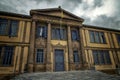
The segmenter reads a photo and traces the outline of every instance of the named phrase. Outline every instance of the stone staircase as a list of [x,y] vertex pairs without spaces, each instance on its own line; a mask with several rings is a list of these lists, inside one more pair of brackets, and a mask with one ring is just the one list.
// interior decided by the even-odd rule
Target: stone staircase
[[120,76],[114,75],[108,75],[108,74],[97,71],[91,70],[85,70],[83,71],[74,71],[60,72],[46,72],[32,73],[28,73],[22,74],[18,76],[17,76],[14,78],[10,80],[120,80]]

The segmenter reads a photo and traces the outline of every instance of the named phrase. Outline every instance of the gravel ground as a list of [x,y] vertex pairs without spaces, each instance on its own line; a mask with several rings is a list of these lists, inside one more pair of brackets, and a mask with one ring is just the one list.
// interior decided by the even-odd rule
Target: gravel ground
[[45,72],[33,73],[29,73],[21,74],[21,75],[14,77],[16,78],[10,79],[12,80],[120,80],[120,76],[113,75],[109,75],[98,71],[86,70],[84,71],[75,71],[61,72]]

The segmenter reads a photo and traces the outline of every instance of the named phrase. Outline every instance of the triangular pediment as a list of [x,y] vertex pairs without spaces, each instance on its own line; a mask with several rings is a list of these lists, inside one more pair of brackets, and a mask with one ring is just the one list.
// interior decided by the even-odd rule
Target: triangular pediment
[[36,13],[40,14],[38,13],[42,14],[45,14],[46,15],[58,17],[71,19],[80,20],[78,21],[83,21],[83,19],[65,10],[61,8],[50,8],[46,9],[39,9],[31,10],[31,15],[34,13],[38,14]]

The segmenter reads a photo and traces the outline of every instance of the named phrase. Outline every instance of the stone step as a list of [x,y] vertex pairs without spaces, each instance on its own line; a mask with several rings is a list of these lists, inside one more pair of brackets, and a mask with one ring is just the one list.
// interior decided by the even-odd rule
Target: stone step
[[108,74],[97,71],[91,70],[86,70],[84,71],[69,71],[65,72],[67,71],[63,72],[46,72],[32,73],[28,73],[22,74],[18,76],[17,76],[14,78],[10,80],[120,80],[120,76],[114,75],[108,75]]

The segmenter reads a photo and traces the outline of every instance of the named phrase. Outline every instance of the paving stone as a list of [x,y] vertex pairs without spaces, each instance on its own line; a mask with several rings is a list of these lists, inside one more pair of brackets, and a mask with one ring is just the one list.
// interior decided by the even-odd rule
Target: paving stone
[[13,80],[120,80],[120,76],[113,75],[109,75],[98,71],[90,70],[87,70],[83,71],[73,71],[59,72],[46,72],[32,73],[25,73],[15,77],[16,78],[10,79]]

